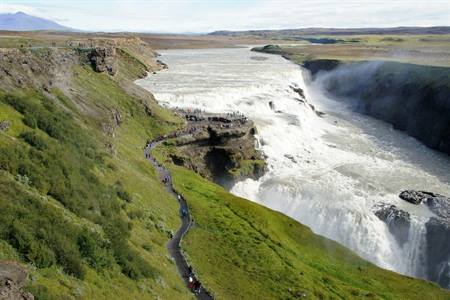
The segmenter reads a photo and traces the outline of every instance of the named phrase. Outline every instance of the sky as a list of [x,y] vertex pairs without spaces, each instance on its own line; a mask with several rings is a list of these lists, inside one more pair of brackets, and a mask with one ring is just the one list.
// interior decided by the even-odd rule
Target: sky
[[22,12],[55,21],[63,25],[82,30],[97,31],[126,31],[180,33],[203,33],[219,30],[280,29],[314,27],[332,27],[337,28],[364,27],[427,26],[450,26],[450,0],[396,0],[364,1],[330,0],[326,1],[282,0],[139,0],[122,1],[80,0],[45,0],[41,1],[19,0],[0,0],[0,13]]

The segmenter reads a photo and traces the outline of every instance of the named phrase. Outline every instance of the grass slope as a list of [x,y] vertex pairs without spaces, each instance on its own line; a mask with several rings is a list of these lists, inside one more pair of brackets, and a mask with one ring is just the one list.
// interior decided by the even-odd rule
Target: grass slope
[[[308,299],[450,299],[450,293],[440,288],[436,284],[400,275],[380,268],[362,259],[349,250],[335,242],[314,234],[310,229],[284,215],[244,199],[232,195],[219,186],[209,182],[192,172],[165,161],[172,173],[175,188],[186,197],[195,222],[193,227],[183,241],[183,247],[189,259],[200,275],[202,281],[217,299],[300,299],[306,295]],[[166,154],[175,151],[171,146],[164,146],[154,151],[159,160],[164,161]]]
[[[115,79],[103,74],[96,73],[88,66],[75,66],[72,71],[71,91],[76,91],[68,95],[55,88],[48,93],[23,89],[0,93],[0,119],[11,122],[11,129],[0,133],[0,259],[15,259],[25,264],[31,273],[28,289],[39,299],[188,299],[192,298],[180,279],[175,266],[165,249],[169,236],[179,225],[177,202],[162,189],[156,173],[144,159],[142,150],[146,140],[173,130],[181,125],[170,113],[158,107],[154,101],[150,103],[153,115],[149,116],[142,104],[143,100],[127,92],[125,78],[137,73],[143,66],[130,58],[125,63],[120,62],[122,74]],[[122,121],[112,137],[102,132],[102,124],[111,120],[111,111],[119,111]],[[119,59],[125,59],[122,52]],[[111,145],[114,153],[110,153]]]

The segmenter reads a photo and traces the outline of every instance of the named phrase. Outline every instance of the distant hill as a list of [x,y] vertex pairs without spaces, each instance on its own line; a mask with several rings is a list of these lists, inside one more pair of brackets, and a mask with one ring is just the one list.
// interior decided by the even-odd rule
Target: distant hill
[[67,27],[61,25],[53,21],[29,15],[22,12],[15,13],[0,14],[0,30],[24,31],[45,30],[68,31],[74,31],[74,29]]
[[216,31],[208,34],[210,35],[227,36],[239,36],[248,35],[264,37],[284,36],[309,35],[354,35],[377,34],[450,34],[450,26],[439,26],[437,27],[404,27],[382,28],[309,28],[295,29],[273,30],[260,30],[238,31]]

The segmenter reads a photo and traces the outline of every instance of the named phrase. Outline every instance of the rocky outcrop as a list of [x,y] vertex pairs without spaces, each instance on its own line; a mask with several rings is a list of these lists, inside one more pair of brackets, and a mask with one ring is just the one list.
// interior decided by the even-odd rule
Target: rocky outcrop
[[27,273],[25,269],[18,264],[14,262],[10,261],[0,261],[0,300],[34,300],[33,294],[23,291],[27,278]]
[[443,287],[450,289],[450,219],[437,218],[433,217],[426,224],[427,236],[426,234],[427,245],[428,279],[429,279],[438,283]]
[[159,69],[168,69],[168,65],[160,60],[156,60],[156,62],[159,67]]
[[256,149],[256,138],[255,140],[256,129],[251,121],[242,116],[234,116],[225,114],[189,113],[182,112],[181,114],[187,121],[187,131],[191,133],[178,138],[175,141],[178,151],[177,155],[172,153],[171,158],[175,164],[184,166],[193,170],[203,176],[227,187],[236,180],[249,177],[254,178],[258,178],[264,174],[266,167],[262,153]]
[[384,61],[343,63],[333,60],[313,60],[305,62],[303,66],[311,72],[313,79],[321,85],[328,93],[343,101],[351,101],[357,111],[387,122],[393,125],[395,129],[401,130],[423,142],[427,146],[441,151],[450,154],[450,76],[450,68],[417,65]]
[[391,233],[396,239],[398,243],[402,246],[407,242],[409,237],[410,221],[410,215],[409,213],[397,208],[395,205],[383,204],[377,207],[375,214],[378,218],[386,223]]
[[295,85],[291,85],[290,88],[299,95],[300,98],[304,100],[305,98],[305,97],[303,89]]
[[401,192],[399,196],[402,199],[416,205],[423,203],[428,206],[429,209],[436,214],[440,218],[450,219],[450,198],[446,197],[442,195],[430,192],[422,191],[408,190],[404,190],[406,191]]
[[427,251],[426,255],[427,259],[427,278],[438,283],[442,286],[450,289],[450,198],[432,192],[408,190],[403,192],[399,195],[401,199],[417,205],[426,205],[436,216],[429,219],[425,225],[426,229],[426,233]]
[[416,204],[421,204],[424,199],[425,199],[432,194],[430,193],[419,191],[409,190],[405,190],[400,193],[399,197],[404,200],[413,204],[418,205]]
[[117,62],[115,57],[116,51],[114,47],[94,47],[91,51],[88,57],[93,67],[96,72],[106,72],[110,75],[115,75],[117,71]]
[[106,122],[102,122],[102,129],[104,134],[110,136],[114,138],[115,136],[115,132],[116,128],[120,126],[122,122],[122,117],[119,111],[119,110],[115,109],[111,109],[110,119]]
[[329,71],[333,70],[338,67],[341,63],[341,62],[337,60],[325,59],[319,59],[315,60],[308,60],[304,62],[302,66],[308,70],[309,70],[314,79],[315,75],[321,71]]
[[2,120],[1,122],[0,120],[0,131],[6,131],[10,128],[11,124],[10,121],[6,120]]

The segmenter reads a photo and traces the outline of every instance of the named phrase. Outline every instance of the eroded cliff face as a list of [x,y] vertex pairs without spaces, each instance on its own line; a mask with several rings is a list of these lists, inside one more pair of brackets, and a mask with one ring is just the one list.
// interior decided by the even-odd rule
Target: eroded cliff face
[[[425,273],[427,278],[438,283],[443,287],[450,288],[450,198],[431,192],[410,190],[406,190],[400,193],[399,197],[403,200],[415,205],[422,205],[427,206],[430,211],[436,216],[431,217],[425,224],[426,231],[425,236],[425,241],[426,245],[425,249],[426,267]],[[409,232],[411,217],[409,213],[402,210],[393,205],[383,205],[375,209],[375,215],[387,224],[390,231],[402,246],[410,239]]]
[[188,135],[184,135],[176,139],[174,142],[178,150],[178,154],[172,154],[171,159],[175,164],[186,167],[193,170],[201,175],[222,185],[228,188],[234,181],[246,178],[258,178],[264,174],[266,167],[262,153],[257,150],[257,142],[255,137],[256,131],[253,122],[242,116],[236,116],[224,114],[216,114],[184,112],[179,114],[187,120],[187,129]]
[[317,83],[327,92],[333,96],[353,103],[355,110],[392,124],[395,128],[401,130],[423,142],[427,146],[441,151],[450,154],[450,68],[426,66],[383,61],[367,62],[359,62],[342,64],[332,60],[317,60],[305,62],[304,67],[311,71],[312,79]]

